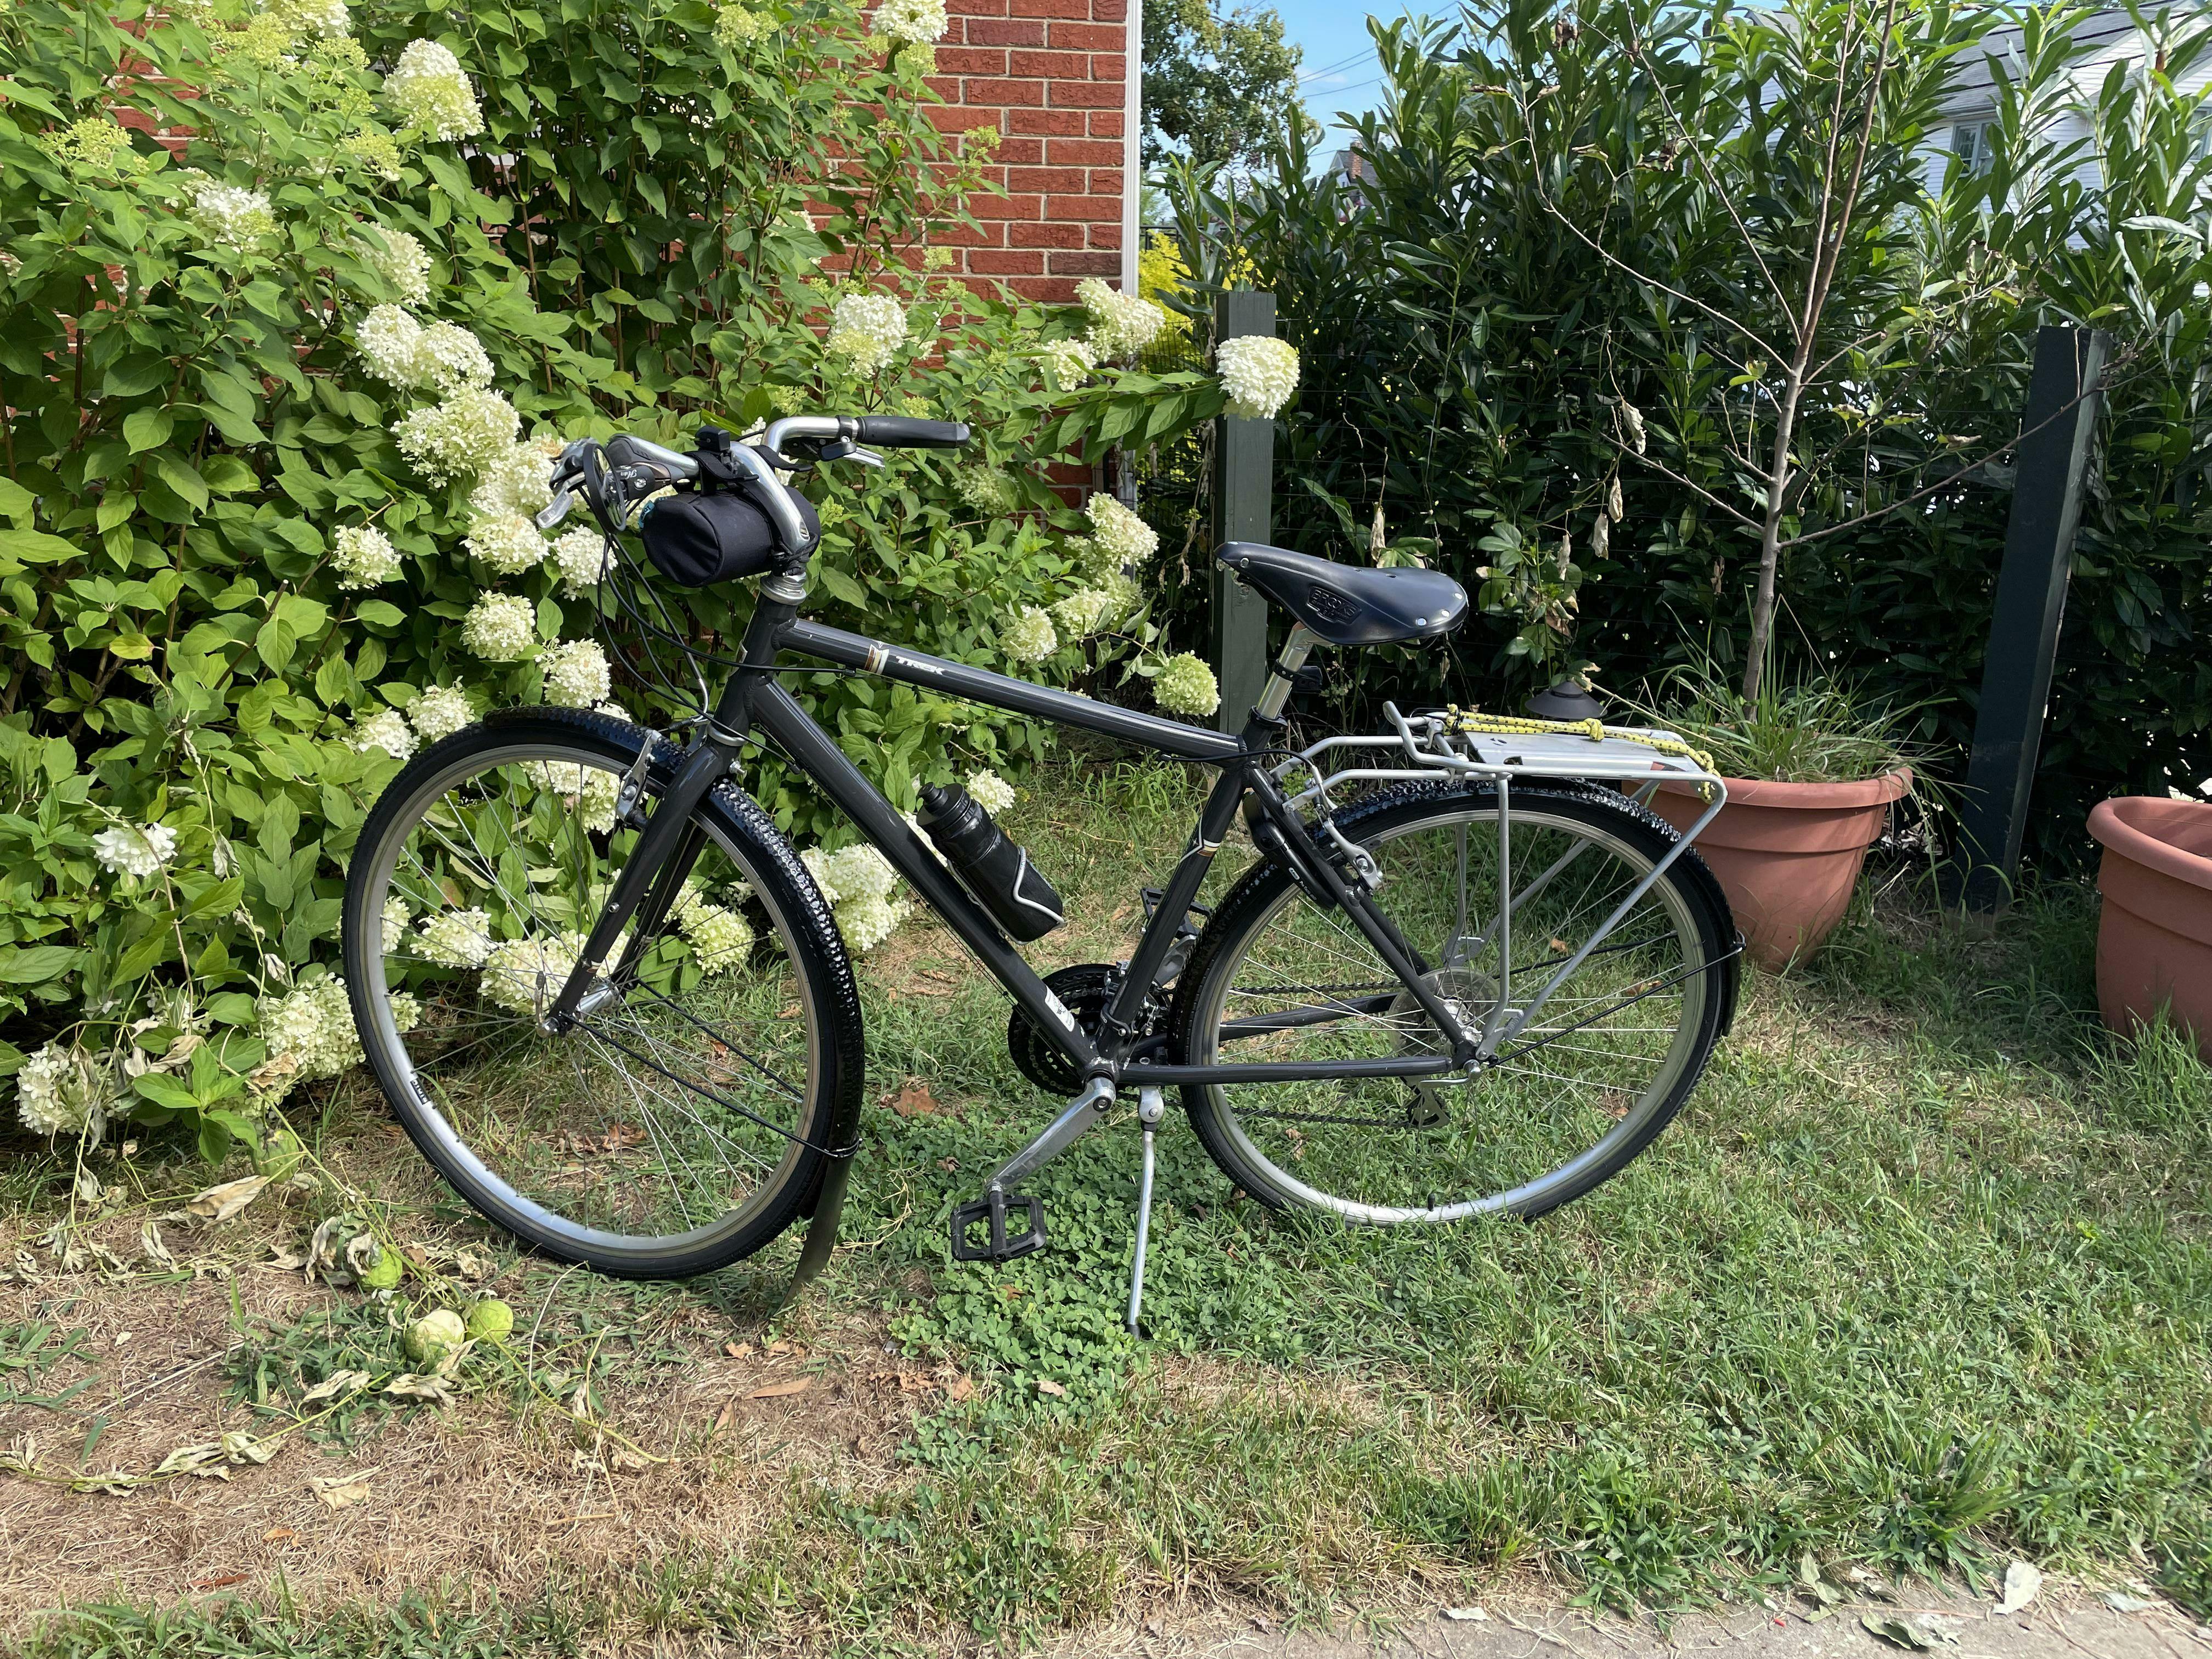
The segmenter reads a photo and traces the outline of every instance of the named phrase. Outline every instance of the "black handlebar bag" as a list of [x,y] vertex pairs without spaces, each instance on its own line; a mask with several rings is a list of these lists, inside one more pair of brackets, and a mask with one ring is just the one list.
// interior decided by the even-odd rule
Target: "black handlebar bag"
[[[704,493],[684,491],[647,501],[640,519],[640,537],[652,564],[668,580],[684,586],[703,587],[761,574],[775,562],[783,550],[774,523],[763,510],[741,493],[720,489]],[[818,522],[810,502],[791,491],[811,533],[810,541],[818,538]]]

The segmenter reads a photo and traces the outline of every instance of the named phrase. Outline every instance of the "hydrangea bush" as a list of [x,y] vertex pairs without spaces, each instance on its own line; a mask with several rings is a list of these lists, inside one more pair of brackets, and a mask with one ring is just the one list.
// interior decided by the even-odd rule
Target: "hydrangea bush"
[[[933,242],[962,221],[982,148],[938,136],[924,80],[943,8],[921,0],[864,19],[842,0],[768,6],[570,4],[556,21],[521,5],[444,10],[216,0],[150,16],[128,3],[105,15],[31,0],[0,13],[10,77],[0,123],[0,404],[9,410],[0,495],[0,1073],[19,1073],[18,1115],[42,1133],[185,1116],[213,1157],[292,1089],[359,1058],[334,963],[344,863],[374,797],[409,756],[500,705],[544,702],[658,715],[625,635],[604,650],[597,534],[536,531],[550,447],[583,432],[647,431],[673,442],[709,419],[735,428],[805,408],[963,417],[981,438],[966,455],[915,453],[810,483],[827,530],[814,577],[825,617],[981,665],[1056,680],[1129,650],[1149,547],[1116,502],[1073,507],[1048,483],[1047,460],[1152,441],[1219,412],[1224,395],[1212,376],[1127,368],[1158,313],[1105,289],[1063,311],[1010,303],[951,282]],[[908,689],[828,677],[804,690],[828,726],[903,807],[925,782],[972,779],[995,802],[1044,741],[1028,724]],[[848,848],[813,853],[850,942],[866,949],[900,917],[890,872]],[[487,997],[540,964],[496,961],[491,932],[447,916],[427,952],[481,973]],[[770,768],[748,780],[787,829],[833,848],[851,832]],[[735,959],[744,920],[703,901],[678,925],[702,964]],[[677,596],[704,635],[740,628],[752,596],[746,588]],[[587,819],[612,811],[582,779],[575,806]]]

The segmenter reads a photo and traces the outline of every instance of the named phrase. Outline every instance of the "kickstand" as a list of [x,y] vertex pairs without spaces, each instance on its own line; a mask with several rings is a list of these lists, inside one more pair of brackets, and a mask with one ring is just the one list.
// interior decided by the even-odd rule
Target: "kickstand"
[[830,1260],[836,1243],[854,1159],[849,1156],[830,1159],[818,1192],[799,1259],[786,1295],[784,1305],[788,1307],[821,1274]]
[[1141,1339],[1146,1334],[1140,1322],[1150,1216],[1154,1188],[1156,1130],[1164,1114],[1162,1091],[1157,1088],[1142,1088],[1139,1092],[1139,1115],[1144,1138],[1136,1231],[1127,1323],[1130,1334]]

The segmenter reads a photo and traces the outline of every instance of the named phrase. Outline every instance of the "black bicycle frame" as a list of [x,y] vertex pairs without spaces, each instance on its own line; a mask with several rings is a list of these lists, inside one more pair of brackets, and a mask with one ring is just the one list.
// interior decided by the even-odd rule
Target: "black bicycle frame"
[[[1476,1040],[1423,979],[1425,966],[1353,880],[1315,844],[1264,765],[1280,728],[1256,716],[1237,738],[1115,706],[798,619],[793,605],[762,598],[748,632],[744,662],[725,687],[705,735],[690,749],[652,815],[550,1018],[571,1019],[630,916],[641,911],[641,937],[669,908],[699,851],[696,832],[686,833],[692,808],[739,757],[749,734],[757,732],[779,750],[857,825],[1085,1077],[1140,1085],[1428,1076],[1462,1069],[1476,1060]],[[784,650],[1066,726],[1090,731],[1222,769],[1194,832],[1138,942],[1096,1042],[1031,969],[984,908],[781,683],[775,664]],[[1340,906],[1453,1046],[1451,1054],[1334,1060],[1171,1065],[1130,1058],[1152,989],[1184,920],[1248,793],[1277,830],[1300,879]]]

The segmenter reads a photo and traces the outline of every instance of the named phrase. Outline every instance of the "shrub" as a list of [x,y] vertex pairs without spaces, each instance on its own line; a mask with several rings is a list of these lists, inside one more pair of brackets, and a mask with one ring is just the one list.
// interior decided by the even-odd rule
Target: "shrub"
[[[213,1155],[287,1086],[358,1058],[331,980],[344,862],[369,803],[410,750],[497,703],[616,696],[646,715],[665,711],[624,668],[644,647],[612,628],[615,682],[596,644],[595,549],[550,549],[524,517],[541,498],[547,441],[617,426],[672,438],[711,414],[732,426],[798,406],[944,413],[979,425],[981,457],[900,456],[880,476],[822,480],[818,586],[833,618],[1003,668],[1009,620],[1098,584],[1080,517],[1051,491],[1043,459],[1176,430],[1221,406],[1200,374],[1062,376],[1047,362],[1091,322],[947,286],[928,250],[975,183],[926,117],[927,46],[872,38],[844,0],[745,12],[698,5],[366,12],[351,34],[343,7],[301,0],[100,11],[32,0],[0,14],[11,76],[0,134],[0,204],[9,231],[0,308],[0,400],[7,412],[0,575],[7,657],[0,696],[1,1071],[25,1063],[47,1129],[115,1110],[197,1118]],[[816,710],[896,799],[981,764],[1013,766],[1043,744],[1034,726],[904,690],[824,678]],[[684,595],[702,638],[742,624],[750,591]],[[760,788],[787,828],[835,834],[816,805],[767,772]],[[1072,672],[1109,605],[1026,672]]]

